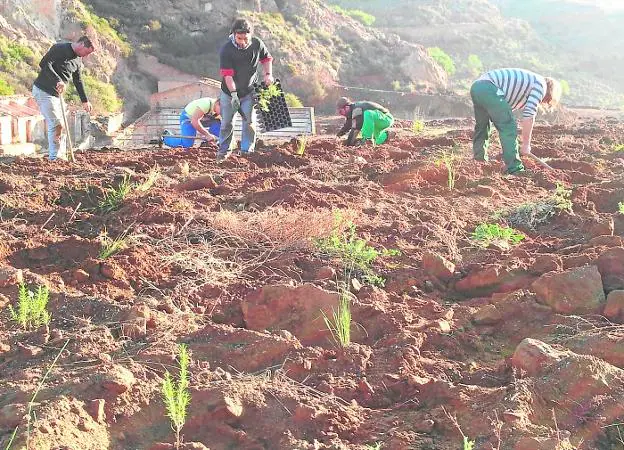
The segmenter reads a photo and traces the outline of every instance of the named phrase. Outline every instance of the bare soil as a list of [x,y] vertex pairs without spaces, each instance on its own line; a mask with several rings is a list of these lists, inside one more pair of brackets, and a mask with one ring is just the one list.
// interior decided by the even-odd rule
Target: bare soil
[[[398,135],[385,145],[348,148],[326,133],[309,139],[303,156],[294,142],[266,148],[249,157],[234,156],[219,166],[214,163],[216,148],[181,149],[95,150],[78,154],[76,163],[21,158],[0,163],[0,446],[5,449],[16,426],[15,448],[56,449],[172,449],[173,436],[160,393],[164,370],[176,373],[176,346],[187,343],[191,356],[190,377],[191,404],[182,438],[212,449],[371,449],[459,449],[465,434],[480,449],[624,448],[616,424],[624,422],[624,328],[597,311],[586,314],[564,314],[538,300],[531,284],[543,274],[592,265],[607,252],[622,249],[624,214],[618,214],[618,202],[624,202],[624,152],[612,149],[624,132],[624,126],[613,120],[598,119],[587,122],[535,128],[533,151],[556,169],[550,173],[527,159],[530,176],[503,176],[498,144],[492,145],[489,164],[471,160],[471,121],[431,121],[423,135],[413,135],[408,122],[398,124]],[[320,253],[313,240],[330,234],[338,210],[357,225],[357,235],[377,249],[398,249],[401,255],[377,258],[373,270],[386,279],[384,287],[354,284],[352,345],[337,348],[315,304],[329,305],[342,271],[341,261]],[[496,213],[552,196],[558,183],[572,191],[573,212],[561,212],[535,229],[520,229],[527,237],[516,246],[479,247],[469,238],[478,224],[496,222]],[[8,304],[16,305],[19,280],[50,287],[50,329],[23,330],[9,318]],[[127,177],[138,186],[158,166],[159,178],[145,193],[135,187],[117,210],[105,213],[98,207],[105,191]],[[529,337],[544,343],[551,366],[525,370],[519,344]],[[462,152],[455,189],[449,190],[447,168],[435,161],[454,146]],[[423,267],[423,258],[432,252],[455,265],[448,278]],[[113,238],[126,234],[127,247],[106,259],[99,258],[104,233]],[[26,416],[28,405],[41,382],[29,426]],[[46,378],[42,379],[65,342],[69,342]]]

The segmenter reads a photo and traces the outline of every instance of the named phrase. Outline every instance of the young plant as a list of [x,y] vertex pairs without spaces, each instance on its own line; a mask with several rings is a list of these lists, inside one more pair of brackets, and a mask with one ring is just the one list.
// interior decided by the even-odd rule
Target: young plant
[[414,134],[417,135],[421,134],[424,131],[425,127],[424,121],[415,119],[412,124],[412,128],[411,129]]
[[100,201],[98,205],[99,209],[104,213],[109,213],[118,209],[119,209],[125,198],[129,195],[133,188],[129,175],[125,175],[123,179],[118,186],[109,188],[105,191],[104,196]]
[[555,192],[547,198],[523,204],[513,209],[495,215],[495,219],[504,218],[512,227],[522,227],[527,229],[534,230],[540,225],[549,221],[554,216],[564,211],[572,212],[571,190],[565,188],[562,184],[558,183]]
[[463,436],[463,450],[474,450],[475,442],[476,441],[471,441],[467,436]]
[[166,371],[162,387],[162,393],[168,417],[170,418],[172,428],[175,434],[176,444],[176,449],[180,448],[181,442],[180,433],[185,423],[187,414],[187,409],[190,402],[188,365],[190,361],[186,344],[180,344],[178,350],[179,371],[177,383],[173,378],[170,373]]
[[345,348],[349,346],[351,342],[351,326],[352,320],[351,311],[350,294],[348,288],[344,285],[350,281],[347,279],[339,290],[339,301],[337,309],[332,308],[332,314],[330,318],[322,311],[323,318],[327,329],[331,332],[334,343],[341,348]]
[[513,245],[517,244],[525,238],[523,234],[518,232],[512,228],[495,224],[484,223],[477,226],[471,237],[471,239],[481,247],[486,248],[492,244],[496,244],[504,248],[508,248]]
[[453,190],[458,177],[457,171],[461,160],[461,156],[458,151],[458,146],[454,146],[451,150],[444,150],[439,158],[435,161],[435,165],[439,167],[443,165],[447,170],[447,185],[449,190]]
[[49,297],[49,291],[47,287],[43,286],[39,286],[36,292],[30,291],[24,283],[19,284],[17,311],[10,304],[9,309],[11,318],[25,329],[30,329],[49,324],[51,319],[50,313],[46,310]]
[[620,214],[624,214],[624,202],[619,202],[618,206],[618,210]]
[[270,103],[272,98],[280,96],[282,92],[281,88],[277,84],[273,83],[267,87],[260,90],[258,98],[258,105],[263,111],[268,112]]
[[611,152],[624,152],[624,144],[614,144],[610,149]]
[[136,185],[136,190],[142,193],[146,193],[150,190],[161,175],[160,169],[157,164],[155,167],[151,169],[145,181],[142,183]]
[[303,156],[306,148],[307,146],[307,136],[303,135],[297,141],[297,148],[296,155],[301,156]]
[[380,252],[373,247],[368,245],[366,240],[356,237],[356,225],[350,222],[345,223],[347,230],[343,232],[340,231],[342,223],[342,218],[338,215],[336,217],[336,224],[329,237],[314,240],[315,244],[319,250],[331,256],[337,257],[341,259],[346,273],[350,274],[355,271],[360,272],[364,281],[380,286],[384,285],[385,279],[375,274],[371,267],[374,261],[380,256],[396,256],[400,254],[399,250],[385,249]]
[[104,260],[124,249],[127,247],[130,238],[127,236],[128,230],[126,230],[114,239],[109,236],[105,230],[101,235],[100,240],[101,248],[98,254],[98,259]]

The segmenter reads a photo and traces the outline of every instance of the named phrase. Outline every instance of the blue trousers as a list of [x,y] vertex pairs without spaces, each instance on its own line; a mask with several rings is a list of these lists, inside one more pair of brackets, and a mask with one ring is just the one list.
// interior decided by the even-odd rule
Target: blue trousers
[[[191,123],[190,118],[185,110],[183,110],[179,117],[180,123],[180,136],[196,137],[197,131]],[[163,143],[170,147],[179,147],[190,148],[193,144],[195,140],[194,139],[163,136]],[[209,126],[208,131],[213,135],[219,137],[221,124],[219,120],[215,121]]]

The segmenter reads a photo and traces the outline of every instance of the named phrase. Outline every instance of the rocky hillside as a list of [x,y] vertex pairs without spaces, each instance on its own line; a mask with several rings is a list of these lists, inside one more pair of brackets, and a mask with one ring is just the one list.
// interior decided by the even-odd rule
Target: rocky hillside
[[451,56],[456,70],[451,79],[454,89],[462,89],[480,70],[509,66],[525,67],[566,80],[571,85],[567,104],[617,107],[624,105],[624,98],[620,93],[624,85],[624,78],[620,69],[622,62],[620,52],[623,42],[619,31],[623,12],[619,10],[606,10],[592,2],[582,2],[567,0],[532,0],[520,2],[509,0],[372,0],[364,2],[359,0],[330,0],[345,9],[361,9],[375,17],[374,26],[384,31],[397,33],[404,39],[421,43],[428,47],[438,47]]
[[[61,40],[72,40],[85,33],[92,37],[99,50],[84,60],[85,66],[84,79],[90,98],[98,113],[114,112],[122,109],[122,98],[125,102],[125,109],[131,113],[135,107],[144,108],[144,99],[149,91],[149,80],[132,70],[129,58],[132,52],[132,46],[108,22],[95,15],[88,6],[77,0],[38,2],[27,0],[5,0],[0,7],[0,52],[2,56],[0,63],[0,94],[4,95],[29,93],[39,69],[39,62],[42,56],[54,42]],[[70,99],[78,100],[75,93],[70,93]]]
[[250,17],[256,25],[257,32],[266,42],[275,57],[275,72],[287,88],[303,99],[307,104],[320,105],[333,102],[332,89],[338,85],[363,85],[375,88],[385,88],[396,78],[416,87],[438,89],[446,84],[446,75],[427,54],[423,46],[401,40],[397,35],[387,35],[379,31],[365,27],[353,19],[346,18],[332,10],[320,0],[262,1],[260,7],[256,1],[199,3],[194,1],[184,1],[173,6],[168,1],[158,0],[146,4],[142,1],[113,2],[109,0],[89,0],[99,16],[114,18],[118,23],[117,28],[129,37],[137,50],[157,56],[162,62],[201,76],[218,77],[218,50],[227,37],[229,25],[237,15]]

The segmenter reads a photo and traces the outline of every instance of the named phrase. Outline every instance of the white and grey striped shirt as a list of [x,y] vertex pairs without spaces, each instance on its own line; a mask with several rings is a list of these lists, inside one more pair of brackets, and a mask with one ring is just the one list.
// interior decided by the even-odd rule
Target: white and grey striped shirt
[[504,68],[487,72],[482,78],[491,81],[496,87],[502,91],[506,100],[513,110],[523,108],[523,118],[529,118],[534,117],[537,113],[538,104],[542,101],[546,93],[547,87],[546,81],[544,77],[528,70],[513,68]]

